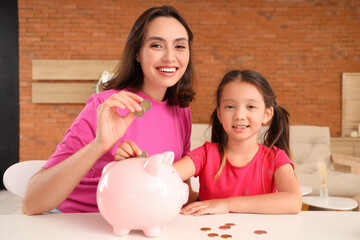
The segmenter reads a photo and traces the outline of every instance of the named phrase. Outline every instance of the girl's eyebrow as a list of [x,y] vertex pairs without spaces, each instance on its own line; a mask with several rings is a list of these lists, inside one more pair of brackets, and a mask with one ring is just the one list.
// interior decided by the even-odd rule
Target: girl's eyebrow
[[[246,99],[246,101],[253,102],[260,102],[260,100],[256,99]],[[229,99],[224,99],[221,101],[226,102],[236,101],[233,99],[227,98]]]
[[[145,41],[147,42],[156,40],[154,41],[160,41],[165,42],[165,39],[161,38],[162,37],[153,36],[151,37],[150,37]],[[189,40],[185,37],[179,37],[181,38],[177,38],[173,41],[176,42],[187,41]]]

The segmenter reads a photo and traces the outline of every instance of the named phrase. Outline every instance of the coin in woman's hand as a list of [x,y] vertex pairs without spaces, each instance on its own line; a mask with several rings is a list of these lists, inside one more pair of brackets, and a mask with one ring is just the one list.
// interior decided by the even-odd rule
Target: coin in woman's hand
[[151,107],[151,102],[149,100],[145,99],[140,103],[140,106],[146,111],[148,111]]
[[142,110],[141,111],[137,111],[134,113],[136,117],[142,117],[144,115],[145,111],[148,111],[151,107],[151,102],[149,100],[145,99],[140,103],[140,105],[142,108]]
[[135,111],[134,113],[136,117],[142,117],[143,116],[145,112],[143,108],[141,111]]

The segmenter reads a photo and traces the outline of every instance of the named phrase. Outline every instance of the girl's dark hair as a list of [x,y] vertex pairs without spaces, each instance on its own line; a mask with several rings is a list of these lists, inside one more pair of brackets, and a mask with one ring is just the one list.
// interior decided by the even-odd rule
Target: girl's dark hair
[[173,17],[181,23],[187,31],[189,44],[189,62],[186,71],[179,81],[173,86],[168,88],[166,92],[163,100],[167,100],[168,105],[178,105],[181,107],[187,107],[194,98],[195,93],[193,83],[194,76],[191,55],[191,48],[193,37],[193,35],[189,27],[183,18],[173,6],[162,6],[160,7],[154,7],[147,10],[141,14],[134,24],[128,36],[121,60],[115,72],[115,77],[107,83],[102,85],[102,90],[117,89],[121,90],[126,88],[134,92],[138,92],[143,84],[143,72],[140,63],[136,61],[136,56],[144,41],[144,38],[150,22],[158,17]]
[[254,85],[262,95],[265,103],[265,107],[268,108],[272,107],[275,110],[268,129],[263,136],[262,143],[270,149],[275,146],[285,151],[290,158],[291,154],[289,142],[289,114],[286,110],[276,103],[276,96],[267,80],[261,75],[255,71],[247,70],[242,71],[238,70],[234,70],[229,72],[224,76],[217,89],[216,96],[217,106],[213,112],[211,117],[212,133],[211,142],[219,144],[218,148],[222,159],[220,168],[215,177],[217,179],[225,166],[226,160],[225,154],[227,150],[228,135],[221,125],[219,118],[218,120],[217,110],[220,106],[220,102],[225,85],[230,82],[235,81],[245,82]]

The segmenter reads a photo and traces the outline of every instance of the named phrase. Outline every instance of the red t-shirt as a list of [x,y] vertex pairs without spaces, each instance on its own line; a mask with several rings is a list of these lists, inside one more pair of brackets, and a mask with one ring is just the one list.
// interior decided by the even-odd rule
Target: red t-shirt
[[221,160],[220,154],[218,150],[218,144],[206,142],[204,145],[186,154],[193,160],[196,170],[195,176],[199,176],[200,187],[199,192],[200,200],[205,200],[225,198],[236,196],[245,196],[276,192],[276,188],[274,180],[274,172],[280,167],[285,164],[291,164],[294,170],[294,165],[284,151],[276,147],[268,153],[266,160],[264,162],[264,158],[269,149],[265,146],[260,144],[259,149],[253,160],[249,162],[246,166],[238,167],[231,164],[229,160],[227,160],[226,164],[218,180],[216,182],[214,178],[220,166]]

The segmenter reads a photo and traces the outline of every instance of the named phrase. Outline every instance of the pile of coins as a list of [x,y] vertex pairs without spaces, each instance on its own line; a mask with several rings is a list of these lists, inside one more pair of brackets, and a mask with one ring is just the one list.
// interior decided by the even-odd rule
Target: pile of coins
[[[230,229],[236,225],[233,223],[227,223],[221,226],[219,226],[219,229],[225,230]],[[219,236],[222,238],[227,239],[232,238],[232,235],[228,234],[223,234]],[[210,233],[206,236],[211,237],[217,237],[220,235],[217,233]],[[203,231],[211,231],[211,228],[207,227],[204,227],[199,230]]]
[[142,108],[142,110],[140,111],[135,111],[135,113],[134,113],[136,117],[142,117],[144,115],[145,111],[148,111],[151,107],[151,102],[149,100],[145,99],[140,103],[140,105]]
[[[233,223],[227,223],[219,227],[219,229],[225,230],[230,229],[236,225]],[[267,231],[263,230],[255,230],[254,233],[260,235],[267,234]],[[223,234],[219,237],[226,239],[232,238],[232,235],[228,234]],[[213,237],[211,238],[217,237],[220,235],[217,233],[212,232],[212,233],[207,234],[208,237]],[[211,228],[209,227],[203,227],[199,230],[206,232],[211,231]]]

